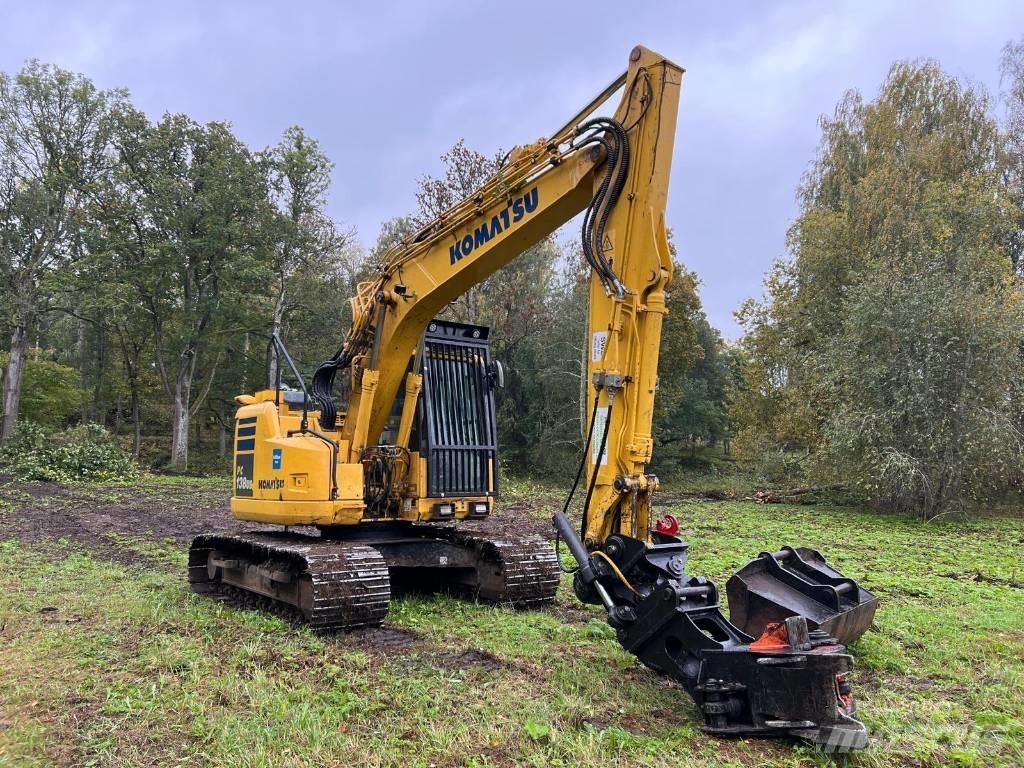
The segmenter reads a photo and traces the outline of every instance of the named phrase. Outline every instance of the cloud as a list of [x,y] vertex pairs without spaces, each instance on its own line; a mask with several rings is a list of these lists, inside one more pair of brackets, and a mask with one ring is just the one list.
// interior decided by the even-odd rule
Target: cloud
[[952,73],[973,76],[994,91],[999,47],[1024,31],[1024,4],[1017,0],[888,3],[880,0],[726,4],[595,1],[574,14],[542,0],[521,0],[515,11],[473,1],[341,3],[315,0],[289,6],[269,0],[189,0],[168,4],[92,0],[75,4],[38,0],[31,4],[7,2],[0,27],[0,70],[13,71],[31,56],[86,73],[102,86],[129,86],[137,104],[152,115],[179,110],[202,120],[229,119],[241,137],[257,146],[273,143],[288,125],[299,123],[321,140],[337,166],[330,210],[372,243],[382,219],[411,210],[416,178],[439,171],[439,155],[461,137],[480,151],[507,149],[552,131],[623,69],[629,49],[639,41],[686,66],[668,216],[686,265],[700,273],[708,316],[730,336],[737,331],[730,312],[746,297],[759,291],[760,276],[783,250],[785,232],[795,214],[794,190],[819,141],[817,121],[851,86],[873,96],[893,59],[934,56]]

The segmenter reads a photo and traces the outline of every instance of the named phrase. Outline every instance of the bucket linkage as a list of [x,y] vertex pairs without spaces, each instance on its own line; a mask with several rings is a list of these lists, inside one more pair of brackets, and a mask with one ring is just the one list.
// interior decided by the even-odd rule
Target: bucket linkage
[[[560,538],[565,541],[578,564],[573,588],[584,602],[604,605],[622,646],[650,668],[681,682],[702,711],[705,730],[719,736],[788,736],[802,739],[834,752],[866,747],[868,731],[857,718],[849,680],[854,661],[841,643],[827,631],[832,627],[840,628],[848,642],[868,628],[878,600],[828,567],[815,551],[786,549],[784,576],[777,576],[765,559],[752,562],[736,575],[747,575],[733,586],[737,599],[749,599],[749,606],[730,606],[731,615],[744,617],[742,628],[726,619],[719,608],[717,587],[709,579],[686,574],[687,543],[675,537],[652,531],[653,545],[629,536],[611,535],[600,550],[587,551],[564,513],[556,513],[553,522]],[[834,591],[839,587],[840,601],[829,618],[823,599],[810,618],[801,614],[811,596],[824,597],[812,588],[823,585]],[[782,589],[767,589],[773,576],[802,598]],[[748,630],[767,620],[756,634]],[[862,602],[855,606],[846,605],[856,598]],[[749,578],[756,569],[758,580]]]

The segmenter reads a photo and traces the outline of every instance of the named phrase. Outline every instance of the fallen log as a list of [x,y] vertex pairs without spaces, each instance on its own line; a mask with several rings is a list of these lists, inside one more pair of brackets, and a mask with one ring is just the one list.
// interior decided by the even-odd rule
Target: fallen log
[[756,491],[753,496],[744,497],[744,500],[765,504],[770,503],[783,503],[788,500],[804,495],[839,490],[843,488],[843,484],[829,484],[831,485],[810,486],[779,490],[769,489],[764,489]]

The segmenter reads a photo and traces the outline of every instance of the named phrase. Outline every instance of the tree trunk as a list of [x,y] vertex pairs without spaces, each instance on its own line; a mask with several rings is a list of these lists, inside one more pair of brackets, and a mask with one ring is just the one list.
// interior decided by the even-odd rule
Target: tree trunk
[[107,363],[107,340],[104,326],[102,322],[94,326],[97,348],[97,355],[96,359],[97,365],[96,377],[93,389],[93,400],[94,420],[105,427],[107,425],[108,409],[106,399],[105,379]]
[[141,430],[140,407],[140,401],[137,381],[133,378],[130,383],[131,391],[131,407],[133,427],[133,440],[132,455],[135,460],[139,458],[141,446]]
[[83,395],[81,398],[80,411],[81,422],[85,423],[89,421],[89,404],[84,394],[88,388],[87,368],[85,358],[86,334],[86,325],[84,320],[77,318],[77,328],[75,352],[79,374],[79,385]]
[[[278,292],[274,307],[272,325],[272,334],[280,335],[282,326],[285,301],[285,284],[283,276],[279,276]],[[276,387],[278,377],[280,369],[280,362],[276,349],[272,349],[271,353],[268,359],[267,380],[267,387],[272,389]]]
[[190,398],[193,373],[195,369],[195,352],[187,351],[183,356],[175,383],[173,402],[171,455],[170,464],[171,468],[177,471],[183,471],[187,469],[190,429]]
[[225,458],[227,454],[227,439],[228,431],[226,425],[226,420],[223,414],[220,421],[219,434],[219,454],[220,458]]
[[0,442],[4,442],[13,436],[17,425],[28,335],[27,323],[18,324],[12,333],[8,365],[4,383],[4,403],[2,427],[0,425]]
[[250,347],[250,339],[249,332],[245,331],[243,339],[243,358],[241,380],[241,393],[248,393],[249,391],[246,370],[247,372]]
[[138,364],[139,347],[135,346],[135,355],[133,359],[126,344],[122,341],[123,361],[129,387],[130,401],[129,405],[133,427],[132,457],[137,460],[139,457],[141,445],[141,425],[140,412],[141,412],[138,377],[139,373]]
[[187,468],[189,424],[189,411],[187,403],[183,403],[181,392],[176,392],[174,402],[172,421],[172,440],[170,465],[172,469],[182,471]]

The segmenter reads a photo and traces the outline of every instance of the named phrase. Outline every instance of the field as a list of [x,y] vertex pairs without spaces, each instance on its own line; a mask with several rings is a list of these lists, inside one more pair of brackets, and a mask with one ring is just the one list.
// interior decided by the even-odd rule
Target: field
[[[813,546],[884,600],[873,629],[856,644],[855,691],[873,743],[863,754],[836,758],[790,742],[718,741],[700,732],[694,707],[681,688],[647,671],[619,648],[598,609],[576,604],[566,582],[553,609],[529,614],[437,596],[406,596],[395,601],[384,629],[344,635],[315,635],[281,621],[191,595],[183,578],[187,543],[200,530],[231,527],[224,480],[148,478],[140,487],[32,485],[0,481],[0,765],[7,766],[479,766],[814,766],[1024,765],[1024,568],[1018,558],[1024,539],[1024,520],[1018,513],[925,523],[843,508],[666,498],[662,509],[677,514],[692,545],[691,571],[723,580],[752,555],[787,543]],[[513,483],[491,525],[547,533],[546,515],[558,500],[557,489]]]

